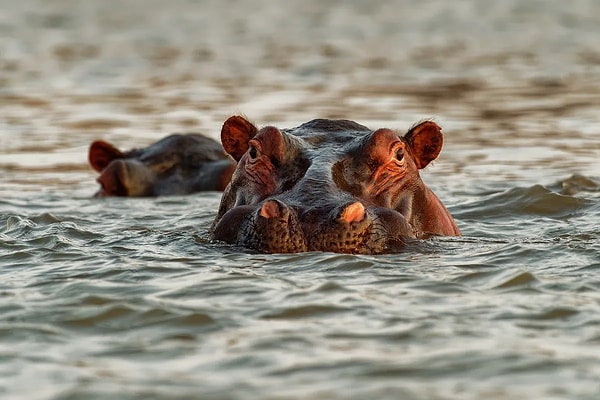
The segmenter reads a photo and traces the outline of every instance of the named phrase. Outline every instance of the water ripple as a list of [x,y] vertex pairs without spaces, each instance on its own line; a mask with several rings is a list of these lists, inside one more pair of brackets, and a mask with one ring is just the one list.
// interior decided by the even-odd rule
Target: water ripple
[[469,204],[462,205],[456,212],[457,217],[461,219],[482,219],[530,216],[541,216],[561,219],[580,215],[588,208],[595,205],[594,201],[569,195],[557,193],[541,185],[536,185],[528,188],[515,188],[509,189],[502,193],[493,194]]
[[[290,0],[281,8],[266,0],[226,2],[186,0],[137,2],[56,0],[0,1],[0,104],[2,108],[0,151],[0,397],[8,399],[485,399],[596,399],[600,390],[600,173],[598,159],[600,29],[600,1],[539,2],[517,0],[346,2]],[[85,157],[90,141],[105,138],[124,148],[141,147],[172,132],[202,131],[216,138],[227,114],[243,112],[260,124],[291,127],[315,117],[348,118],[373,128],[388,127],[403,131],[420,119],[435,117],[444,128],[445,140],[439,162],[423,171],[423,178],[455,215],[464,236],[411,242],[391,254],[372,256],[315,253],[266,255],[211,241],[207,232],[220,202],[220,192],[158,198],[91,198],[98,185]],[[397,21],[410,8],[410,17]]]

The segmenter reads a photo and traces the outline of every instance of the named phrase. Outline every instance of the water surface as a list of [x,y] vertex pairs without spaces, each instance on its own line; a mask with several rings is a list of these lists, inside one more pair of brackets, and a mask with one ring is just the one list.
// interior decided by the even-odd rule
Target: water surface
[[[287,1],[285,7],[268,1],[79,1],[69,0],[12,2],[0,1],[0,284],[0,396],[4,399],[516,399],[596,399],[600,394],[600,44],[600,3],[592,0],[560,1]],[[93,199],[95,174],[86,163],[87,145],[97,137],[125,148],[144,146],[172,132],[198,131],[217,138],[224,119],[241,112],[259,125],[295,126],[316,117],[353,119],[372,128],[387,127],[404,131],[419,120],[433,118],[442,126],[446,139],[441,158],[423,172],[423,179],[450,208],[465,236],[458,238],[438,238],[411,244],[395,255],[363,256],[320,253],[264,255],[209,241],[206,234],[219,203],[220,193],[148,199]]]

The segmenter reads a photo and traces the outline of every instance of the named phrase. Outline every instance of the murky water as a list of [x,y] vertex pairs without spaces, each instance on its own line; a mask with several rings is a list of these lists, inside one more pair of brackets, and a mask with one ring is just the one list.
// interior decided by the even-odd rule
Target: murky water
[[[0,5],[0,391],[1,399],[497,399],[597,399],[600,395],[600,5],[599,1],[440,1],[179,1],[2,1]],[[456,217],[464,238],[440,238],[411,245],[397,255],[359,256],[324,253],[261,255],[207,241],[206,234],[219,201],[219,193],[151,199],[93,199],[95,175],[86,163],[87,145],[98,137],[127,148],[145,145],[175,131],[200,131],[217,138],[221,123],[234,113],[243,113],[260,125],[294,126],[316,117],[350,118],[373,128],[386,127],[404,130],[420,119],[433,118],[444,127],[446,142],[441,158],[422,175]]]

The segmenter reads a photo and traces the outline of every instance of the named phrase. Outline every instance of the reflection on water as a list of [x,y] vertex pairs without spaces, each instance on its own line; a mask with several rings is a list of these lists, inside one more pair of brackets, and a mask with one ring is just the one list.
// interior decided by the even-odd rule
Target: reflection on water
[[[418,398],[423,399],[596,398],[600,390],[599,288],[600,220],[600,113],[600,3],[593,1],[424,1],[402,0],[386,2],[288,1],[283,8],[266,1],[105,1],[101,2],[64,0],[16,2],[0,0],[0,295],[0,393],[7,398],[48,399],[111,398],[127,399],[190,398]],[[97,185],[86,159],[88,143],[100,137],[125,148],[144,146],[172,132],[200,131],[216,138],[223,120],[241,112],[260,125],[296,126],[315,117],[350,118],[373,128],[388,127],[404,131],[417,121],[433,117],[443,127],[447,142],[440,158],[422,177],[451,209],[465,236],[412,243],[396,255],[360,256],[321,253],[262,255],[207,240],[206,233],[219,202],[219,193],[156,199],[91,199]]]

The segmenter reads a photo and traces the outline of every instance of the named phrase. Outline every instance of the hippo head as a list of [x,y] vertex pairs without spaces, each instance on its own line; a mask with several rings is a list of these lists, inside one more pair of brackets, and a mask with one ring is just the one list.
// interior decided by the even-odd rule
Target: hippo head
[[218,213],[211,229],[213,239],[236,244],[267,253],[283,253],[309,251],[325,251],[372,254],[388,252],[402,244],[409,238],[418,238],[429,234],[446,235],[460,235],[459,231],[450,214],[435,195],[422,182],[418,172],[437,157],[441,150],[443,141],[440,127],[429,120],[416,125],[403,137],[391,129],[371,130],[355,122],[344,120],[314,120],[295,128],[282,130],[270,126],[259,129],[241,116],[232,116],[224,123],[221,134],[223,147],[238,163],[231,182],[224,191]]
[[91,165],[100,175],[97,180],[101,187],[95,196],[150,196],[184,194],[207,190],[215,190],[222,191],[228,183],[235,167],[234,163],[223,150],[219,143],[207,137],[197,134],[173,134],[145,148],[122,152],[110,143],[103,141],[95,141],[90,145],[88,158]]

